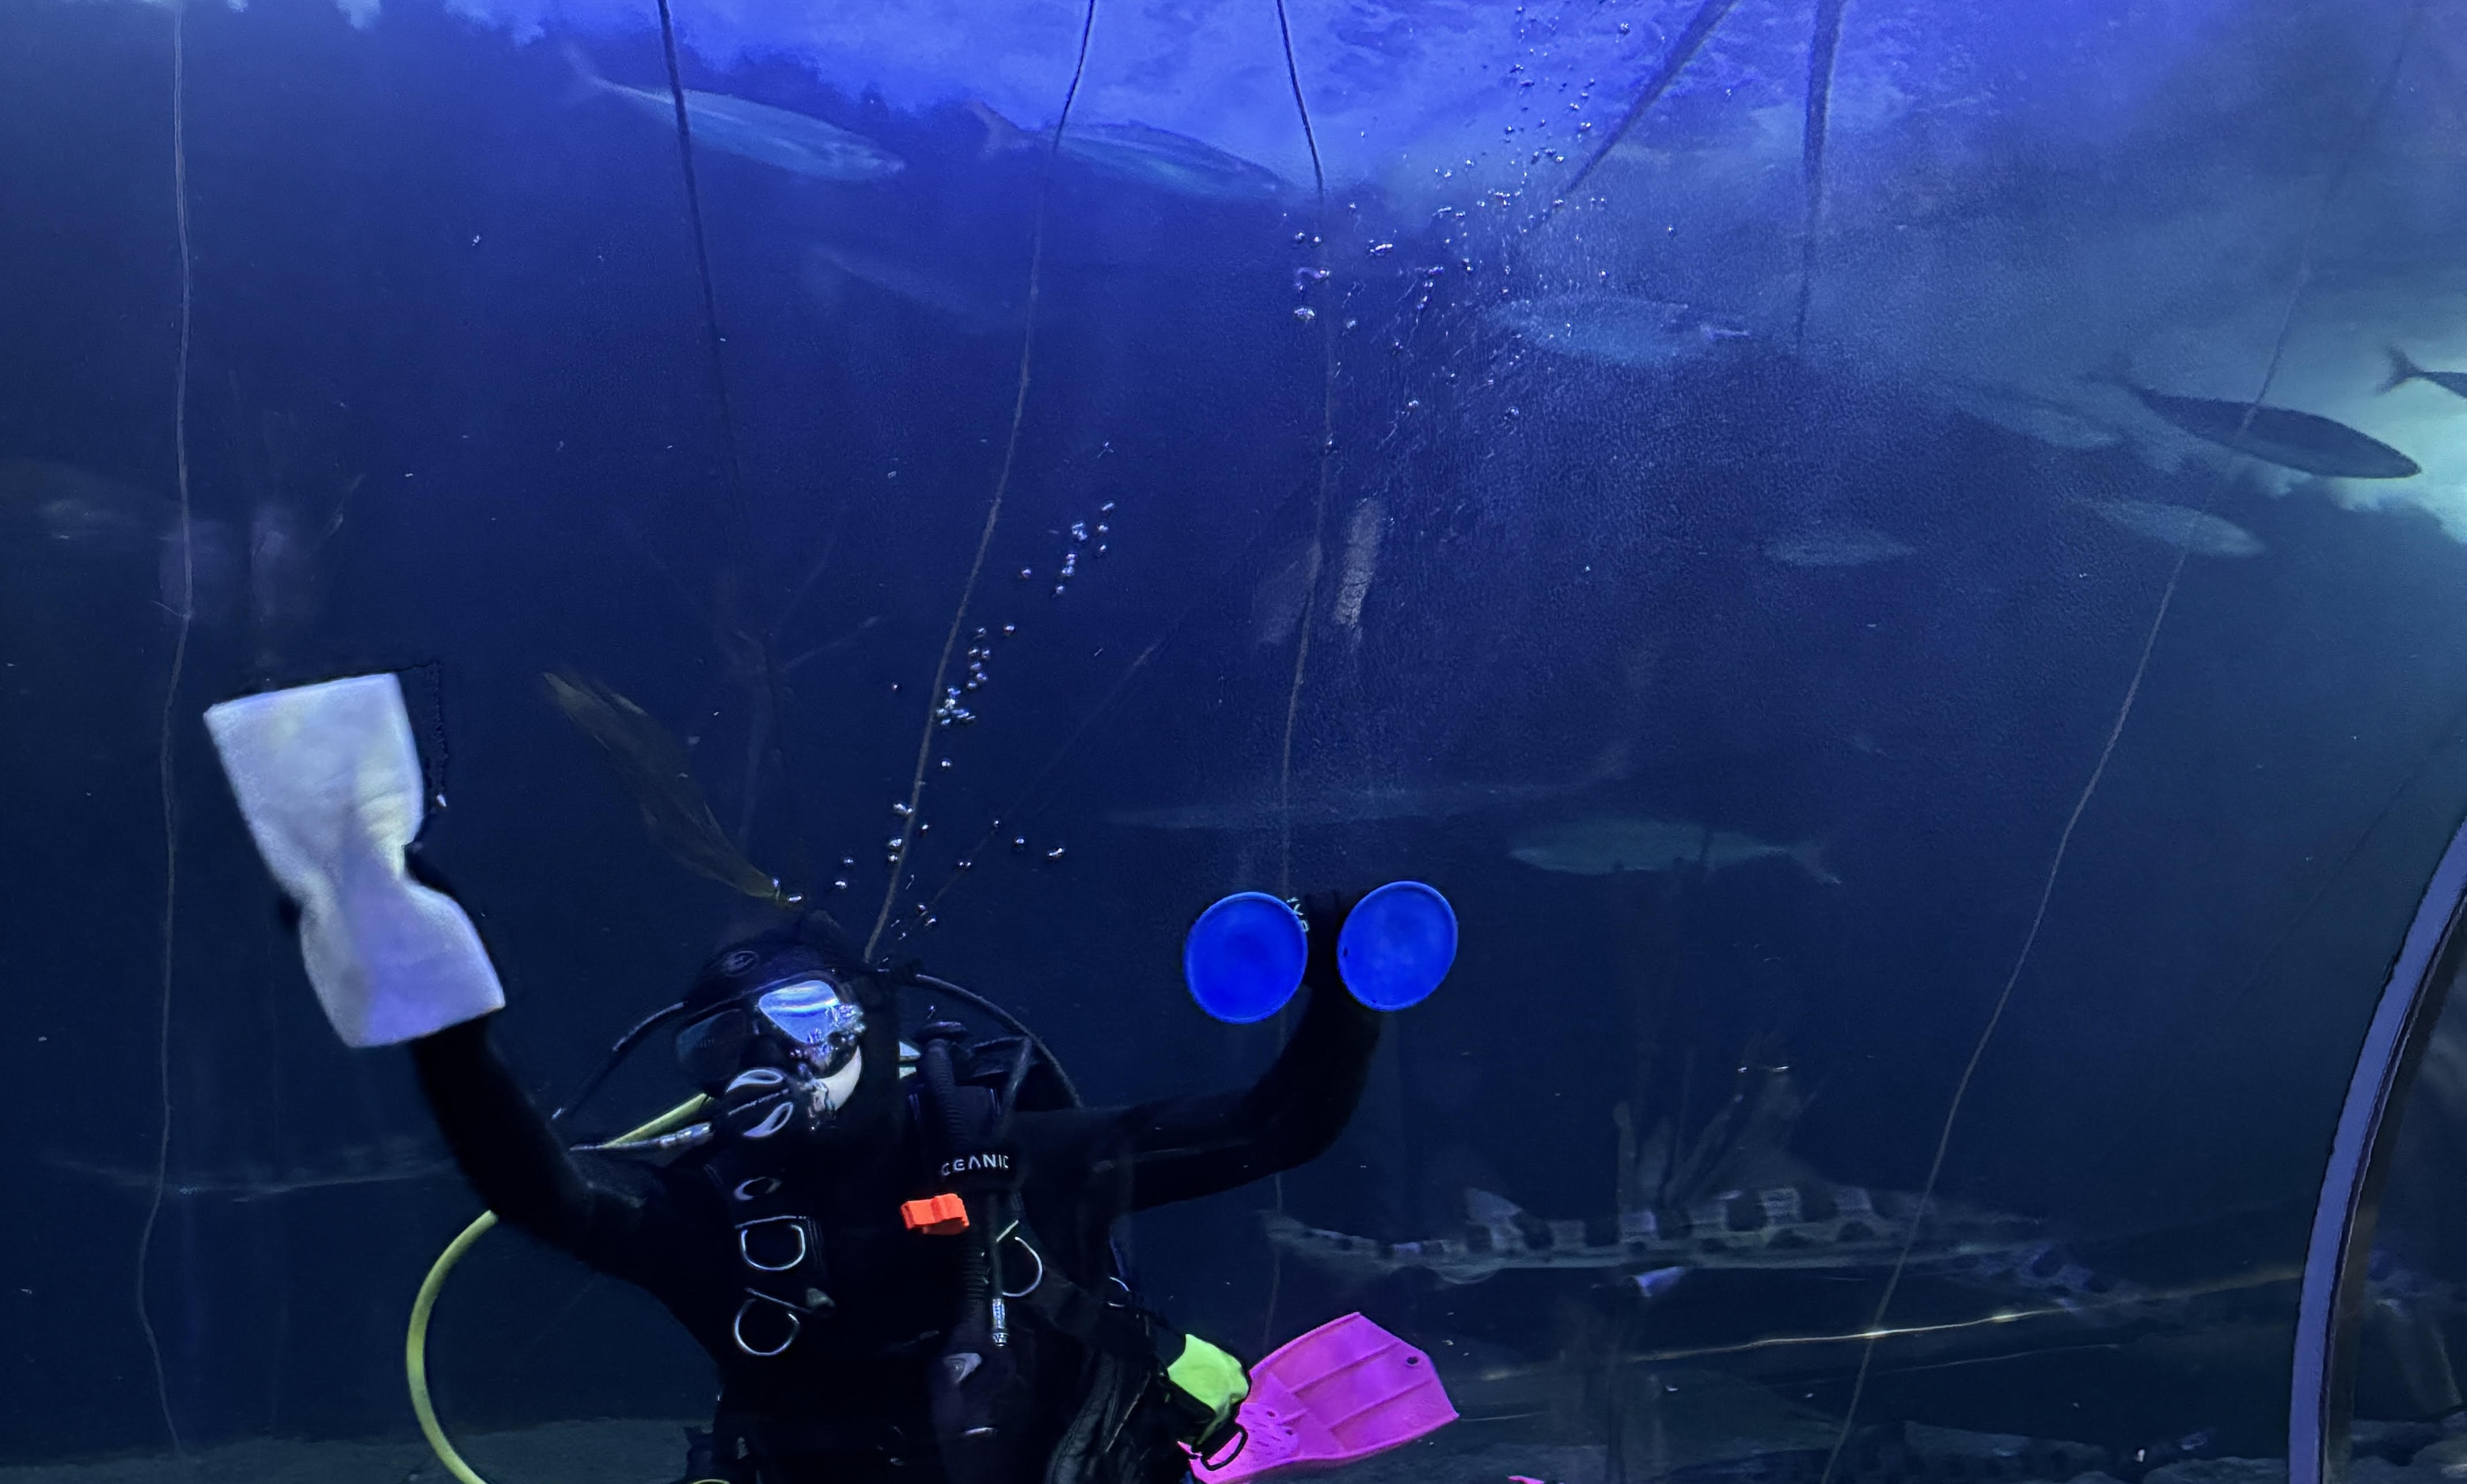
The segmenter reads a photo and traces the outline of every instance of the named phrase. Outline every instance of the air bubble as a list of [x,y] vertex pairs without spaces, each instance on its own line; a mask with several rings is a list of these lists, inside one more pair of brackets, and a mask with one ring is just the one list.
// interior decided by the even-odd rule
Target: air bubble
[[1023,568],[1018,573],[1018,580],[1032,580],[1033,574],[1032,569]]
[[1028,848],[1029,842],[1023,837],[1013,838],[1010,848],[1015,852],[1024,851]]

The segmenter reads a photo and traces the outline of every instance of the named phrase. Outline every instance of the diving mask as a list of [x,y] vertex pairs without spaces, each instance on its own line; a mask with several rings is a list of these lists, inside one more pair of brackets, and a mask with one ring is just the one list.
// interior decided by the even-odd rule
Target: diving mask
[[809,976],[738,1000],[687,1023],[675,1035],[675,1049],[680,1067],[693,1083],[709,1090],[728,1083],[748,1067],[750,1057],[763,1042],[778,1049],[794,1068],[809,1075],[832,1080],[854,1060],[865,1023],[862,1008],[842,997],[829,979]]

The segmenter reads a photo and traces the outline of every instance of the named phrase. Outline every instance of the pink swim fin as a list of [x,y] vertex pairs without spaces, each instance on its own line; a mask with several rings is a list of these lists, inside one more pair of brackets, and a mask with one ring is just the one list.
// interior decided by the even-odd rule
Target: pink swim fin
[[1219,1452],[1216,1464],[1194,1458],[1190,1472],[1203,1484],[1235,1484],[1272,1474],[1337,1467],[1419,1439],[1459,1417],[1428,1357],[1356,1313],[1333,1320],[1289,1341],[1249,1370],[1251,1391],[1237,1410],[1242,1441]]

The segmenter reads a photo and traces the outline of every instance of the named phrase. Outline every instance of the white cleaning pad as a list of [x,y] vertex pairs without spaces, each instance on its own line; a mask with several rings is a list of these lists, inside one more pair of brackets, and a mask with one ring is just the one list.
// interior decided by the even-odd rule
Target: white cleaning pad
[[206,722],[251,832],[276,882],[301,907],[301,939],[307,975],[336,1033],[352,1047],[403,1043],[503,1007],[503,990],[473,927],[456,902],[409,879],[402,855],[423,819],[423,780],[397,679],[384,673],[246,697],[209,708]]

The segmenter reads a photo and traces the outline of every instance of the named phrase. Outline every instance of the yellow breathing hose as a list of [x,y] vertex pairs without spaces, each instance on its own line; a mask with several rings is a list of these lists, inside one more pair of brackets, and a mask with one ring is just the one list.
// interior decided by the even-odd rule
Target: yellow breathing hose
[[[422,1432],[441,1465],[461,1484],[487,1484],[486,1480],[459,1454],[436,1414],[428,1383],[425,1353],[428,1329],[436,1301],[450,1271],[469,1249],[498,1220],[493,1212],[484,1211],[448,1244],[428,1271],[414,1299],[405,1344],[406,1374],[413,1406]],[[699,1094],[663,1114],[607,1142],[613,1146],[653,1139],[688,1123],[710,1099]]]

